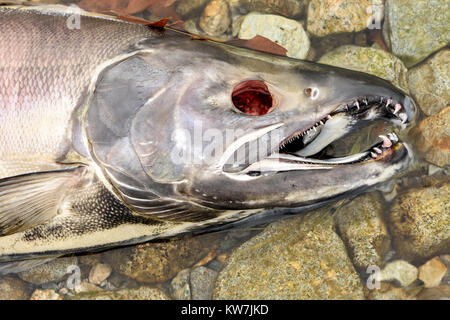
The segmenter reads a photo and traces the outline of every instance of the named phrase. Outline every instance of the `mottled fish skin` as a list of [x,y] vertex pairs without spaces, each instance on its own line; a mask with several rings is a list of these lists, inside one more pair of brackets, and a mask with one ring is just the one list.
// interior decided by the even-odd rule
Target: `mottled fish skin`
[[38,9],[22,7],[12,8],[0,7],[0,99],[0,178],[45,169],[54,169],[52,163],[63,157],[71,147],[72,116],[75,108],[86,103],[87,96],[85,92],[99,65],[112,58],[130,51],[132,46],[142,39],[152,37],[153,31],[140,25],[110,21],[82,15],[80,19],[80,29],[68,29],[67,22],[70,15],[55,14],[49,15]]

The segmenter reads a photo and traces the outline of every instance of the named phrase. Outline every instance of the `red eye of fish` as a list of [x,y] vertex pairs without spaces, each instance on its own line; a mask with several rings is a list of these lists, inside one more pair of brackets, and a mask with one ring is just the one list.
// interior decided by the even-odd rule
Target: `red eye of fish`
[[273,99],[271,94],[267,86],[263,81],[259,80],[248,80],[242,82],[235,87],[232,94],[232,100],[235,107],[244,113],[254,116],[259,116],[267,114],[273,106]]

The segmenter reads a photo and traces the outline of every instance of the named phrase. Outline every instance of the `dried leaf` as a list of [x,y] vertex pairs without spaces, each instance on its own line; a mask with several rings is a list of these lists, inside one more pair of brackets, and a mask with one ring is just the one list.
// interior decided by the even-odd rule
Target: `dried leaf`
[[259,35],[258,35],[248,40],[238,39],[229,41],[226,43],[237,46],[241,46],[256,50],[265,52],[277,55],[286,56],[287,50],[283,47],[270,40],[269,39]]

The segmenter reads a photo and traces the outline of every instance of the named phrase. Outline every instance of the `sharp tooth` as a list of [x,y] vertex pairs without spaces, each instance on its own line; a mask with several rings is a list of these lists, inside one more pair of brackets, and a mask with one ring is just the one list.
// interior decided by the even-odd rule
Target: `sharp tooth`
[[388,106],[392,103],[392,99],[388,99],[386,103],[386,107],[390,107]]
[[389,133],[388,136],[390,140],[394,142],[398,142],[399,141],[398,138],[395,133]]
[[317,130],[315,126],[314,129],[315,133]]
[[402,108],[401,104],[397,103],[396,105],[395,103],[393,114],[397,114],[401,109]]
[[407,119],[407,117],[406,113],[401,113],[398,115],[400,119],[401,119],[403,124],[406,123]]
[[377,158],[378,156],[376,153],[372,152],[371,153],[372,158]]
[[321,123],[319,124],[324,125],[324,122],[322,121],[319,122]]
[[357,101],[355,101],[355,104],[358,110],[360,109],[359,102]]
[[331,115],[327,115],[327,119],[329,120],[333,118],[332,117]]
[[363,99],[362,101],[367,107],[368,103],[367,99]]
[[391,147],[392,146],[392,142],[387,137],[383,135],[380,135],[379,138],[381,138],[383,141],[382,147],[387,148]]
[[376,147],[375,147],[372,149],[378,153],[378,154],[382,154],[382,150]]

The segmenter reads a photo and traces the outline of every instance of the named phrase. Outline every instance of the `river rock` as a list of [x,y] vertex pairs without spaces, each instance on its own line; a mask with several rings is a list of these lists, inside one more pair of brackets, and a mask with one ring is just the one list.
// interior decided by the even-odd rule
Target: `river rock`
[[190,278],[192,297],[193,300],[207,300],[211,299],[213,291],[214,286],[214,282],[217,276],[217,271],[201,266],[193,269],[190,274]]
[[450,165],[450,105],[438,113],[425,119],[416,127],[415,127],[411,133],[414,138],[413,141],[414,145],[424,158],[427,161],[440,167],[444,167]]
[[365,288],[366,294],[367,299],[372,300],[411,300],[415,298],[411,296],[402,288],[396,287],[390,283],[386,282],[380,282],[380,288],[376,288],[371,290]]
[[30,290],[27,284],[23,281],[13,276],[5,276],[2,278],[0,278],[0,300],[28,300],[30,296]]
[[225,33],[228,29],[231,23],[230,13],[229,8],[227,2],[220,0],[213,0],[205,7],[199,21],[199,25],[202,30],[208,35],[213,36],[219,36]]
[[180,16],[184,18],[193,14],[197,12],[202,9],[206,4],[209,0],[177,0],[175,4],[175,10]]
[[40,289],[36,289],[32,294],[30,298],[30,300],[62,300],[62,298],[58,293],[53,290],[49,289],[45,290]]
[[391,82],[398,87],[408,92],[407,75],[407,70],[403,62],[388,52],[380,49],[368,47],[362,47],[351,45],[345,45],[325,54],[325,55],[320,58],[319,62],[322,63],[349,69],[368,73],[382,78]]
[[185,269],[181,271],[172,279],[170,284],[171,288],[172,295],[175,299],[180,300],[190,300],[191,298],[190,279],[190,271],[189,269]]
[[307,1],[305,0],[228,0],[229,4],[232,9],[241,13],[256,12],[263,13],[280,15],[291,18],[302,16],[304,14]]
[[423,281],[425,288],[430,288],[439,286],[441,283],[441,281],[446,274],[447,270],[447,266],[438,258],[440,257],[436,257],[426,262],[424,265],[419,267],[419,279]]
[[432,115],[440,111],[446,106],[450,104],[450,50],[445,49],[440,51],[432,57],[421,64],[413,68],[408,71],[408,83],[410,91],[426,115]]
[[383,0],[361,0],[357,1],[339,0],[310,0],[308,8],[307,31],[314,35],[322,37],[330,34],[348,32],[356,32],[361,31],[369,27],[381,27],[378,25],[374,24],[374,20],[380,23],[383,12]]
[[373,265],[383,268],[385,261],[385,257],[389,250],[390,246],[390,238],[385,224],[383,220],[383,214],[385,209],[383,197],[378,193],[373,192],[359,197],[344,206],[340,207],[335,214],[335,220],[340,235],[348,249],[349,255],[355,266],[360,272],[365,273],[368,267]]
[[251,39],[256,36],[259,35],[269,39],[287,50],[287,56],[300,59],[303,59],[307,57],[310,47],[310,41],[301,23],[297,21],[280,16],[268,14],[250,13],[244,17],[240,25],[238,36],[241,39]]
[[127,248],[121,248],[105,252],[103,260],[111,265],[114,271],[141,282],[148,283],[162,282],[172,278],[181,270],[190,267],[212,250],[216,249],[222,236],[219,234],[206,234],[199,236],[181,238],[183,239],[161,242],[150,242]]
[[397,260],[388,263],[385,268],[381,270],[378,280],[381,281],[393,281],[397,282],[400,286],[405,287],[411,284],[416,280],[418,275],[418,271],[416,267],[407,262],[403,260]]
[[56,259],[44,264],[36,266],[29,270],[18,273],[18,276],[23,280],[34,284],[39,285],[50,282],[56,282],[61,280],[67,277],[71,274],[69,267],[72,266],[77,266],[77,257],[64,257]]
[[424,289],[417,297],[417,299],[422,300],[450,300],[450,286],[442,285],[437,287]]
[[88,292],[79,293],[71,297],[71,299],[76,300],[171,300],[161,289],[145,286],[141,287],[108,291],[104,291]]
[[414,188],[410,189],[397,197],[392,204],[391,211],[389,218],[390,222],[389,224],[394,247],[397,255],[409,261],[424,261],[442,253],[448,253],[450,246],[450,201],[447,200],[450,198],[450,182],[445,181],[428,187]]
[[99,285],[100,284],[110,276],[112,269],[110,265],[108,264],[98,263],[91,268],[89,275],[89,282],[95,284]]
[[225,263],[225,267],[219,274],[215,287],[213,298],[218,299],[364,299],[362,283],[347,254],[344,244],[334,230],[333,218],[328,207],[305,215],[276,222],[270,225],[262,232],[233,251]]
[[423,60],[432,53],[446,46],[450,40],[450,30],[448,26],[450,19],[450,2],[447,0],[432,0],[422,1],[400,0],[387,0],[385,6],[385,21],[383,25],[383,33],[385,40],[392,52],[404,62],[407,68]]

